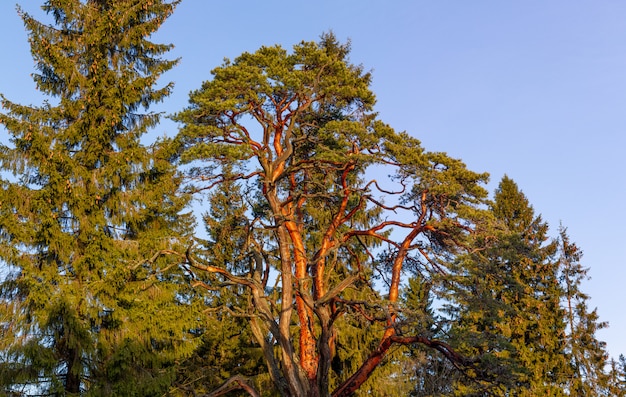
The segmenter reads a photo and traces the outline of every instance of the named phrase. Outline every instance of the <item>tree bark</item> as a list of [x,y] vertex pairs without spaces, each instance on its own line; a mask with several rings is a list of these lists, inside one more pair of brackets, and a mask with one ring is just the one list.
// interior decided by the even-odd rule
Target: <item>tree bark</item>
[[65,381],[65,392],[70,395],[78,395],[80,392],[80,382],[81,378],[80,373],[80,359],[79,354],[77,349],[70,348],[68,351],[67,370]]

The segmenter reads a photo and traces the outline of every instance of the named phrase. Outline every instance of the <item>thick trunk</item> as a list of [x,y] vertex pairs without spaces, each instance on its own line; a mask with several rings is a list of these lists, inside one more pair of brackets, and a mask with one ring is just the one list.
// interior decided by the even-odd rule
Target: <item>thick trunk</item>
[[307,271],[307,260],[303,240],[296,224],[292,221],[288,221],[284,223],[289,233],[293,250],[293,254],[295,266],[295,283],[297,288],[295,295],[297,315],[300,321],[300,356],[301,364],[306,373],[309,380],[314,380],[316,376],[317,368],[316,339],[312,329],[313,313],[312,308],[308,306],[303,295],[306,295],[310,289],[310,281],[306,280],[308,276]]

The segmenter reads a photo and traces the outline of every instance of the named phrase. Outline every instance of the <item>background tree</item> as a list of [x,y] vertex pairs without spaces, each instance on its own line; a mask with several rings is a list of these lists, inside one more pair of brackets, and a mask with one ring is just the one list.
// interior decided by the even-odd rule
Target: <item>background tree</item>
[[[427,272],[420,266],[416,266],[415,273],[408,281],[404,292],[401,306],[406,328],[413,334],[427,335],[428,337],[443,340],[449,339],[448,334],[449,328],[446,322],[437,311],[433,308],[435,280],[437,277],[429,277]],[[428,349],[420,345],[408,346],[408,350],[403,358],[404,366],[410,372],[410,390],[402,395],[419,396],[434,396],[445,395],[451,392],[459,378],[464,376],[453,363],[446,359],[443,354],[433,355]],[[441,306],[441,300],[436,303]]]
[[621,397],[626,396],[626,358],[624,355],[620,355],[618,360],[611,359],[609,365],[610,363],[608,386],[608,392],[606,395]]
[[[198,299],[211,308],[203,312],[202,321],[194,332],[201,336],[201,343],[191,356],[180,364],[177,369],[178,378],[173,393],[192,396],[202,393],[209,393],[219,389],[221,394],[250,382],[261,395],[274,396],[276,392],[263,363],[263,353],[254,339],[249,323],[250,313],[241,310],[251,298],[246,288],[222,282],[211,273],[198,273],[190,284],[195,287],[203,287],[210,290],[211,294],[204,294],[200,288],[192,299]],[[224,264],[227,267],[244,271],[247,266],[247,254],[243,248],[246,246],[246,213],[249,209],[246,194],[238,183],[226,182],[210,193],[207,201],[208,209],[202,217],[205,221],[206,237],[197,241],[202,242],[202,256]]]
[[[237,310],[247,315],[249,327],[261,349],[272,380],[282,395],[299,396],[330,395],[332,361],[336,356],[341,321],[351,324],[360,318],[368,320],[373,344],[368,344],[365,357],[353,373],[343,373],[331,395],[344,397],[357,391],[385,359],[394,345],[422,344],[437,350],[460,366],[473,364],[450,349],[446,344],[423,335],[404,334],[398,310],[401,287],[409,260],[419,260],[431,269],[439,269],[450,256],[471,245],[474,228],[480,227],[484,211],[479,208],[487,194],[482,185],[488,176],[468,171],[463,163],[440,153],[425,152],[417,140],[404,133],[397,133],[376,118],[372,110],[374,96],[369,89],[370,75],[348,61],[349,46],[339,44],[332,35],[324,35],[319,43],[301,42],[289,53],[279,46],[263,47],[254,53],[246,53],[212,70],[213,79],[191,94],[189,107],[174,118],[184,124],[179,135],[182,162],[186,164],[191,190],[200,193],[234,181],[243,187],[249,204],[230,246],[238,246],[237,260],[225,260],[206,249],[188,250],[187,263],[196,273],[209,272],[218,284],[246,290],[250,298]],[[386,172],[392,175],[391,179],[375,180]]]
[[605,343],[598,340],[596,336],[597,331],[607,326],[606,322],[600,322],[596,309],[590,311],[587,303],[589,298],[581,289],[581,283],[588,278],[588,270],[581,265],[582,251],[574,244],[570,240],[565,228],[561,227],[559,231],[559,249],[561,264],[561,282],[564,288],[563,304],[565,309],[567,329],[566,336],[566,351],[571,369],[571,374],[567,384],[567,389],[570,395],[619,395],[610,386],[609,375],[606,371],[609,365]]
[[194,317],[184,298],[185,275],[177,268],[178,259],[164,254],[181,243],[189,232],[190,218],[181,213],[188,199],[177,195],[179,180],[171,163],[173,153],[162,143],[146,146],[139,139],[159,121],[159,114],[140,112],[169,95],[172,85],[155,88],[158,77],[177,63],[160,58],[171,46],[152,43],[148,38],[173,11],[178,1],[48,0],[42,8],[52,19],[50,26],[33,18],[21,10],[38,72],[33,76],[38,89],[53,100],[40,106],[25,106],[1,98],[6,112],[0,118],[11,140],[0,147],[1,184],[0,195],[0,258],[3,267],[1,288],[3,308],[14,318],[6,330],[14,339],[3,348],[0,377],[6,392],[19,389],[23,393],[67,395],[154,395],[167,388],[174,373],[168,366],[193,345],[184,330],[194,327]]
[[496,241],[487,248],[458,258],[454,270],[456,282],[451,294],[447,296],[452,321],[450,343],[467,355],[480,355],[488,366],[493,366],[491,373],[496,375],[492,383],[465,382],[462,378],[453,395],[482,395],[485,388],[497,395],[535,396],[540,395],[552,396],[565,395],[564,387],[568,377],[568,367],[565,358],[565,313],[560,304],[563,293],[559,280],[560,263],[556,256],[558,244],[548,236],[548,226],[534,211],[528,200],[511,179],[505,176],[498,186],[491,209],[497,227],[486,236]]

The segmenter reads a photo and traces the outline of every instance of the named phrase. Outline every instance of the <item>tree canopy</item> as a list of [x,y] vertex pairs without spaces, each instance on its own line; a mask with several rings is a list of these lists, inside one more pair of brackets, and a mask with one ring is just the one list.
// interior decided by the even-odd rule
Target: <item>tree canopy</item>
[[[469,170],[461,160],[423,148],[419,140],[408,132],[397,132],[376,113],[371,73],[350,61],[350,45],[325,32],[318,41],[302,41],[288,50],[276,44],[247,52],[213,69],[209,80],[190,94],[188,107],[172,112],[180,131],[146,144],[145,133],[159,123],[161,115],[150,111],[150,106],[167,98],[174,86],[159,79],[178,62],[164,58],[171,46],[151,42],[150,37],[173,12],[179,1],[151,0],[47,0],[42,8],[54,19],[49,26],[21,11],[36,64],[35,83],[50,100],[39,106],[23,106],[3,97],[0,120],[9,137],[0,147],[0,327],[0,388],[7,395],[128,395],[215,396],[242,392],[252,396],[449,395],[620,395],[624,393],[624,362],[609,361],[603,344],[594,333],[605,325],[588,305],[580,284],[586,275],[579,250],[562,227],[555,237],[513,180],[504,176],[491,199],[487,190],[488,174]],[[194,228],[193,209],[199,209],[204,230]]]

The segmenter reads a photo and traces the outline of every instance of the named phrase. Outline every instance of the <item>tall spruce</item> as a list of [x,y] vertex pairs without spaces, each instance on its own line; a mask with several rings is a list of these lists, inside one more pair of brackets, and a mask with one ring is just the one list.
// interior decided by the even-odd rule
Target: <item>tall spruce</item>
[[[448,345],[425,334],[410,333],[399,310],[402,285],[408,279],[410,263],[419,262],[435,273],[450,257],[471,246],[475,229],[481,227],[487,175],[468,171],[463,163],[442,153],[425,152],[418,140],[405,133],[398,133],[378,119],[373,110],[374,96],[369,88],[371,75],[348,61],[349,46],[339,43],[332,34],[323,35],[319,42],[301,42],[289,52],[279,46],[263,47],[252,53],[246,53],[212,70],[213,77],[190,95],[190,105],[175,117],[183,126],[179,135],[182,162],[186,164],[191,190],[203,195],[230,183],[241,187],[246,193],[245,211],[240,200],[224,201],[238,217],[234,229],[219,240],[210,240],[187,252],[187,263],[200,280],[206,280],[207,302],[223,304],[214,298],[218,286],[245,293],[235,307],[225,307],[223,314],[246,318],[277,391],[284,396],[346,396],[355,394],[393,355],[395,347],[421,344],[463,367],[475,362],[457,354]],[[234,374],[224,387],[252,385]],[[385,383],[379,382],[378,394],[385,395]],[[219,243],[226,249],[220,253],[211,248]],[[220,216],[204,218],[209,226]],[[375,179],[386,172],[392,178]]]
[[51,99],[40,106],[24,106],[2,97],[5,112],[0,118],[11,140],[0,147],[0,165],[2,172],[0,195],[0,258],[3,267],[1,288],[3,311],[11,313],[10,333],[13,340],[4,346],[0,374],[5,393],[18,389],[23,393],[62,395],[156,395],[167,389],[174,373],[168,366],[193,343],[186,343],[186,328],[194,328],[191,311],[185,309],[184,275],[177,266],[179,259],[166,253],[184,243],[191,222],[182,212],[188,200],[178,190],[179,179],[171,163],[172,154],[165,139],[151,145],[143,145],[140,138],[159,121],[160,114],[148,111],[149,106],[168,97],[173,85],[156,86],[158,78],[177,63],[161,58],[171,46],[150,42],[150,37],[173,11],[178,1],[144,0],[47,0],[42,8],[52,19],[51,25],[38,21],[20,9],[37,69],[34,79],[38,89]]
[[534,210],[526,197],[514,181],[505,176],[502,180],[496,192],[492,209],[495,218],[503,222],[510,234],[503,239],[504,251],[500,258],[505,263],[506,269],[513,277],[514,284],[511,292],[504,292],[503,296],[515,310],[515,315],[510,322],[510,341],[513,346],[515,357],[525,370],[518,384],[521,389],[515,392],[521,396],[534,396],[539,395],[554,396],[561,395],[566,367],[564,362],[563,349],[565,327],[564,312],[559,304],[563,291],[558,279],[559,263],[555,256],[557,248],[556,242],[548,236],[548,225],[541,217],[534,214]]
[[453,395],[481,395],[487,391],[495,395],[536,396],[564,396],[568,367],[565,357],[565,313],[560,304],[563,290],[559,282],[560,263],[557,257],[557,243],[548,236],[548,226],[534,211],[528,200],[513,180],[505,176],[497,188],[491,210],[495,223],[491,235],[485,238],[494,240],[487,248],[459,258],[456,264],[456,279],[460,288],[447,297],[454,303],[447,308],[453,320],[451,328],[452,344],[466,354],[480,354],[493,368],[492,373],[497,375],[491,382],[483,383],[460,381]]

